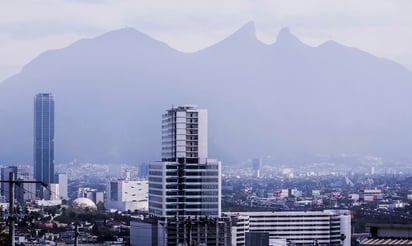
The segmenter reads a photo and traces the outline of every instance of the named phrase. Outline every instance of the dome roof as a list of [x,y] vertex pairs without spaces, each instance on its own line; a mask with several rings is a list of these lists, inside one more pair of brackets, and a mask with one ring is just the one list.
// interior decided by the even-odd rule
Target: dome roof
[[75,211],[78,212],[86,212],[97,211],[97,207],[95,203],[91,200],[87,198],[77,198],[72,202],[72,206]]

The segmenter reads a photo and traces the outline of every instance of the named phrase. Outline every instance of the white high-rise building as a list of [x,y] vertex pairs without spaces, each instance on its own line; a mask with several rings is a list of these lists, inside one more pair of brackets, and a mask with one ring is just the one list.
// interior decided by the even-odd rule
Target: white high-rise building
[[179,216],[206,216],[219,217],[221,212],[221,163],[216,160],[208,159],[208,144],[207,113],[207,109],[199,109],[195,106],[181,106],[167,110],[162,116],[162,162],[152,162],[149,167],[149,212],[154,215],[162,217]]
[[68,199],[68,179],[67,174],[63,173],[56,173],[55,176],[55,181],[58,185],[59,183],[59,194],[61,199],[69,200]]
[[181,106],[167,110],[162,116],[162,161],[194,163],[204,164],[206,162],[208,153],[208,132],[207,119],[208,117],[206,109],[199,109],[195,106]]

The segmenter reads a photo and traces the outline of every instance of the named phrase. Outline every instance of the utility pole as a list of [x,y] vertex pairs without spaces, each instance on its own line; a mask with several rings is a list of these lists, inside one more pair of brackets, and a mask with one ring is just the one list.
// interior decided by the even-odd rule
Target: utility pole
[[9,174],[9,228],[10,244],[11,246],[15,246],[15,232],[14,213],[14,174],[15,173],[11,172]]
[[9,241],[11,246],[15,246],[15,225],[14,218],[15,220],[14,209],[14,185],[16,184],[18,185],[26,183],[38,183],[45,187],[48,185],[43,182],[39,181],[32,181],[14,180],[14,173],[10,171],[9,176],[9,180],[0,180],[0,183],[9,183],[9,234]]
[[74,243],[75,246],[78,246],[78,238],[80,234],[78,228],[78,223],[76,222],[75,226],[75,230],[74,234],[75,238]]

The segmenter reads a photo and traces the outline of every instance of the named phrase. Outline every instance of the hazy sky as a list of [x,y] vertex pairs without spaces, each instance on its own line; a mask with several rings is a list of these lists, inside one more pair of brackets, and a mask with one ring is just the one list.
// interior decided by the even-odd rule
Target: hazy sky
[[203,48],[221,40],[249,21],[255,21],[258,39],[266,43],[274,42],[278,31],[283,27],[287,27],[302,40],[311,45],[316,45],[331,39],[348,46],[356,47],[381,57],[389,58],[402,64],[412,71],[412,0],[248,0],[209,0],[205,1],[187,0],[20,0],[1,0],[0,5],[0,81],[17,72],[26,64],[45,50],[62,48],[79,39],[93,37],[115,29],[126,27],[132,27],[166,43],[179,50],[189,52]]

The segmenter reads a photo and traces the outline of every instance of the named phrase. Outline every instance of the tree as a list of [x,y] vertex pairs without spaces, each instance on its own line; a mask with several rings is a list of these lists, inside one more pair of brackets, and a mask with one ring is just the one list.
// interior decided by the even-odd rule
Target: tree
[[99,202],[96,204],[98,213],[104,213],[106,210],[103,202]]

